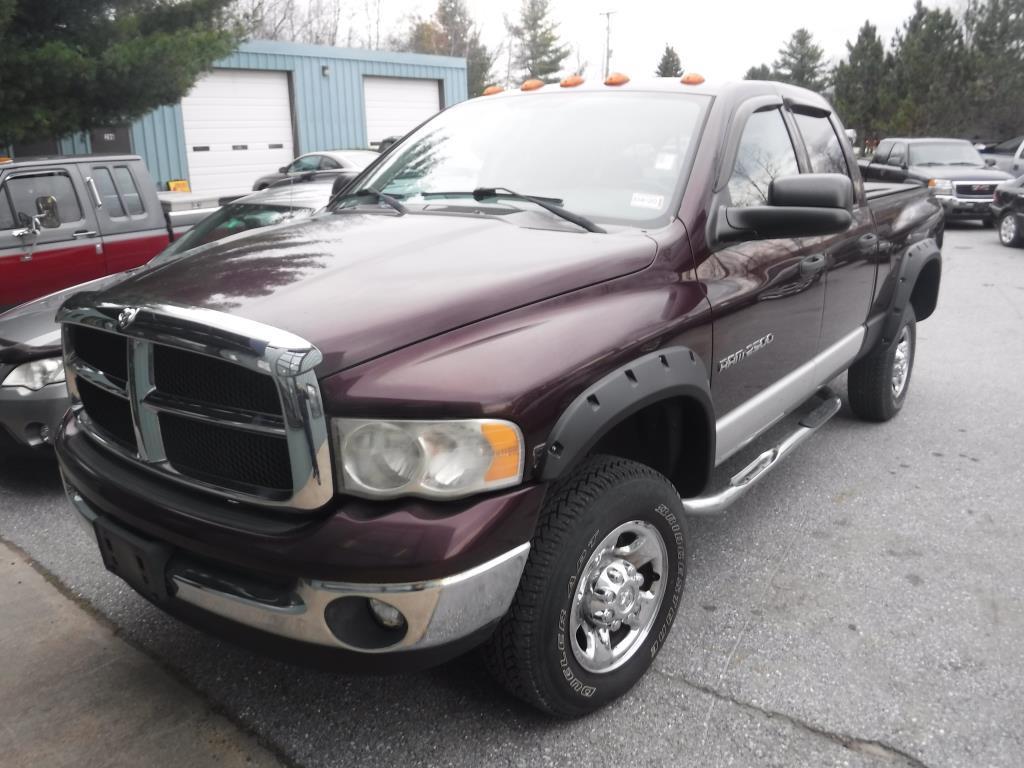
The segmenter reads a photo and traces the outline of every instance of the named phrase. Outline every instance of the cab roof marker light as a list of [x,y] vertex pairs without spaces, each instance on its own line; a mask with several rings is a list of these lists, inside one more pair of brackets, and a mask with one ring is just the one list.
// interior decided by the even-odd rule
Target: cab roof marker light
[[680,78],[680,83],[687,85],[699,85],[705,82],[705,78],[700,74],[692,72],[688,72]]
[[499,85],[492,85],[487,87],[483,90],[481,95],[486,96],[495,94],[500,93],[504,91],[503,87]]
[[619,86],[628,83],[631,79],[626,75],[619,72],[615,72],[608,75],[604,82],[605,85],[614,86]]
[[569,88],[578,86],[584,83],[584,78],[578,74],[574,74],[565,78],[560,82],[560,86],[564,88]]
[[528,80],[519,87],[521,90],[528,91],[535,91],[540,88],[544,88],[544,81],[533,78],[534,79]]

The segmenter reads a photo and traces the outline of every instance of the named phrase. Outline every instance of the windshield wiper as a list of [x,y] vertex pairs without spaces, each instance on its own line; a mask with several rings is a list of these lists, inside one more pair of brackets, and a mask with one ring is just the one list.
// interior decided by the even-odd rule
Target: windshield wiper
[[503,187],[495,187],[491,188],[478,188],[473,190],[472,197],[479,202],[488,199],[507,199],[528,201],[563,219],[568,221],[590,232],[597,233],[607,233],[604,229],[585,217],[567,210],[560,206],[560,201],[554,203],[553,199],[520,194]]
[[337,199],[365,197],[373,197],[377,202],[385,204],[395,210],[401,215],[408,213],[408,209],[400,202],[396,198],[368,187],[357,191],[340,195]]

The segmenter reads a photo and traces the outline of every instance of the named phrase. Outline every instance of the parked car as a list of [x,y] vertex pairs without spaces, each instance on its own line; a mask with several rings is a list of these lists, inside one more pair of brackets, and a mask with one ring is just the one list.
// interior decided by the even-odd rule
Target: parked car
[[[61,308],[71,405],[55,444],[70,501],[110,570],[171,615],[297,659],[329,658],[369,671],[431,666],[482,643],[490,671],[514,694],[549,714],[574,717],[594,710],[626,692],[652,664],[678,614],[690,556],[686,515],[721,513],[839,411],[841,400],[824,386],[847,368],[851,412],[872,422],[894,418],[907,401],[920,323],[935,310],[941,274],[941,205],[919,184],[864,184],[832,106],[811,91],[777,83],[694,84],[692,78],[532,87],[455,104],[411,133],[348,193],[308,220],[198,252],[103,291],[75,295]],[[711,471],[801,406],[787,436],[717,488]]]
[[141,265],[165,248],[173,238],[170,224],[157,196],[156,188],[142,159],[131,155],[94,155],[16,160],[0,165],[0,311],[58,290]]
[[1024,246],[1024,175],[1014,180],[1002,184],[997,187],[991,207],[992,212],[1001,243],[1008,247],[1019,247]]
[[309,153],[300,156],[287,165],[280,168],[277,173],[269,174],[257,179],[253,186],[253,190],[261,190],[280,183],[288,183],[293,179],[314,180],[328,179],[332,181],[338,177],[353,178],[378,157],[379,153],[369,150],[340,150]]
[[996,185],[1013,177],[1005,172],[988,167],[992,163],[985,161],[970,142],[964,140],[927,138],[923,139],[887,138],[880,142],[872,157],[861,161],[860,166],[864,179],[893,182],[910,182],[926,185],[941,203],[947,219],[979,219],[988,227],[993,223],[990,206]]
[[0,315],[0,453],[45,453],[69,404],[61,353],[60,327],[55,320],[56,311],[68,297],[79,291],[98,291],[112,286],[143,270],[166,264],[185,253],[236,234],[306,216],[327,203],[331,184],[317,181],[288,191],[277,190],[255,193],[225,206],[203,220],[143,267],[108,276],[34,300]]
[[994,166],[998,169],[1009,173],[1014,176],[1024,173],[1024,136],[1016,136],[1007,140],[994,145],[984,151],[985,157],[994,161]]

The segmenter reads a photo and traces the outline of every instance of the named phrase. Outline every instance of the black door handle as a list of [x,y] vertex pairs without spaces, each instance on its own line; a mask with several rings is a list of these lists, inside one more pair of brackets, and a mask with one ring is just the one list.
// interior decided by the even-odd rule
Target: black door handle
[[827,260],[825,254],[815,254],[802,259],[799,263],[799,271],[802,277],[806,278],[817,274],[825,269],[827,264]]

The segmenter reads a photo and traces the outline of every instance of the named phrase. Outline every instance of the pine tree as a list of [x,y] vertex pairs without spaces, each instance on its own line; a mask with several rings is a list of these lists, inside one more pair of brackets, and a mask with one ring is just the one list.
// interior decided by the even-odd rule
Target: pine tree
[[881,139],[887,123],[882,108],[882,96],[887,70],[884,46],[875,26],[866,20],[854,43],[846,41],[847,59],[839,62],[833,72],[834,92],[834,105],[846,125],[857,129],[863,139]]
[[970,133],[978,132],[989,140],[999,140],[1024,132],[1024,0],[970,0],[964,18],[965,29],[974,78],[970,91],[974,118]]
[[895,35],[891,54],[887,57],[892,75],[885,79],[886,86],[883,90],[882,110],[892,115],[891,132],[915,136],[936,135],[960,136],[971,124],[969,87],[971,80],[971,64],[966,48],[961,24],[948,9],[940,10],[926,8],[921,0],[917,0],[913,14]]
[[771,68],[766,64],[761,64],[748,69],[743,79],[748,80],[771,80],[775,79]]
[[779,51],[779,59],[773,63],[773,79],[817,91],[823,90],[828,84],[828,68],[823,60],[824,54],[822,49],[814,43],[811,33],[803,27],[795,31],[789,40]]
[[549,0],[523,0],[519,24],[509,25],[509,32],[517,45],[515,56],[515,65],[520,71],[524,79],[535,78],[547,81],[554,81],[561,70],[564,60],[570,55],[570,47],[559,42],[556,25],[549,17]]
[[240,33],[228,11],[230,0],[135,0],[115,3],[108,0],[0,0],[0,145],[38,137],[63,135],[100,126],[121,124],[137,118],[159,106],[178,102],[214,61],[229,54],[237,44]]
[[656,77],[680,77],[684,71],[678,55],[674,48],[670,45],[666,44],[664,51],[655,73]]

